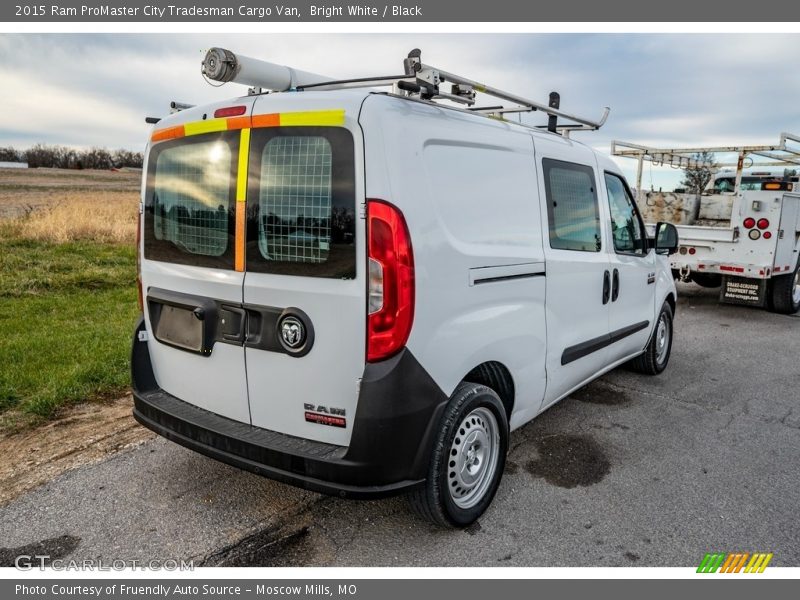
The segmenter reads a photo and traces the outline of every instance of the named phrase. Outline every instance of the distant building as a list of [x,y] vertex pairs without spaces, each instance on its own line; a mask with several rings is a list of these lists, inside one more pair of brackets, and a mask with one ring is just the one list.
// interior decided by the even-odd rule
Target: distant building
[[0,161],[0,168],[28,168],[28,164],[23,162],[8,162]]

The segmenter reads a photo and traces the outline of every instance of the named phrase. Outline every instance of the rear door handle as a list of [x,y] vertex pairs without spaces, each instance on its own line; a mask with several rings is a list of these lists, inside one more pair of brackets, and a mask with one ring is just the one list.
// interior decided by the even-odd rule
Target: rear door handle
[[618,269],[613,269],[612,289],[611,298],[612,302],[616,301],[619,295],[620,282]]
[[608,270],[605,270],[603,278],[603,287],[602,302],[604,305],[608,303],[611,292],[611,287],[610,274]]
[[246,324],[246,311],[241,307],[224,304],[220,308],[220,332],[223,339],[228,342],[239,343],[243,343],[245,338]]

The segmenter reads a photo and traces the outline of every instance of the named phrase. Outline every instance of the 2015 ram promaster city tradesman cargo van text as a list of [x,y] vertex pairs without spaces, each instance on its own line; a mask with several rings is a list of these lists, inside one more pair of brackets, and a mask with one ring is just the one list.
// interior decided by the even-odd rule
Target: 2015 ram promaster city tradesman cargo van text
[[[204,62],[205,77],[255,86],[249,95],[213,105],[185,108],[156,124],[147,152],[140,224],[140,294],[144,310],[133,344],[134,413],[139,422],[173,441],[220,460],[304,488],[358,499],[408,492],[418,513],[441,525],[464,526],[478,518],[492,501],[504,468],[509,432],[604,372],[630,361],[637,370],[654,375],[666,368],[671,350],[676,293],[666,256],[679,243],[673,225],[659,224],[655,239],[649,239],[627,185],[615,162],[566,136],[573,129],[595,129],[603,124],[560,112],[557,93],[545,106],[423,64],[417,50],[404,61],[405,75],[367,80],[333,81],[212,48]],[[502,120],[504,112],[536,109],[549,114],[543,130]],[[474,106],[476,91],[513,103],[512,108]],[[379,85],[392,85],[390,94],[375,92]]]

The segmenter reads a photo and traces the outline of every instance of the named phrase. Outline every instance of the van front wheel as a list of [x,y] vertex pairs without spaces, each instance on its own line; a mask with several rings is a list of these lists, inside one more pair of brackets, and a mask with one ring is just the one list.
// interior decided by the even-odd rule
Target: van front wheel
[[409,498],[412,508],[423,518],[443,527],[465,527],[477,520],[490,504],[498,488],[505,464],[509,432],[505,410],[497,394],[486,386],[465,382],[457,387],[444,411],[432,456],[427,479],[424,486],[411,492]]
[[648,375],[659,375],[666,367],[670,358],[673,335],[673,312],[669,303],[665,302],[662,307],[651,338],[643,353],[628,363],[633,370]]

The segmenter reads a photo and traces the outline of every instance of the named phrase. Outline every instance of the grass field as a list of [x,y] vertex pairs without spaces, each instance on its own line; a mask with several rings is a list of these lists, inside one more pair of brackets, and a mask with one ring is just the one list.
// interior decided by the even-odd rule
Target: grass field
[[[80,180],[68,172],[66,186],[51,171],[32,170],[14,173],[6,179],[0,172],[0,203],[13,218],[0,219],[0,422],[6,428],[55,416],[60,408],[79,401],[108,398],[123,394],[129,385],[128,355],[133,326],[138,310],[136,302],[134,246],[138,176],[129,174],[116,179],[109,173],[83,171]],[[14,207],[26,207],[21,212]]]

